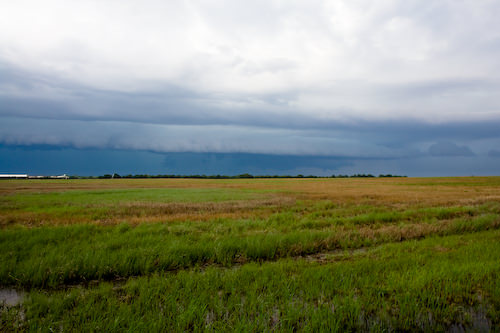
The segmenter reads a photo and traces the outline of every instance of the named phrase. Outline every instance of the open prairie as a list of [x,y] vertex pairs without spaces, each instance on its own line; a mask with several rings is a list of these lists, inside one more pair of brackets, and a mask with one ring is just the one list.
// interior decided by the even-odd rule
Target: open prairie
[[85,331],[128,331],[240,330],[247,331],[338,330],[499,330],[500,317],[500,177],[454,178],[242,179],[213,180],[199,179],[19,180],[0,181],[0,330]]

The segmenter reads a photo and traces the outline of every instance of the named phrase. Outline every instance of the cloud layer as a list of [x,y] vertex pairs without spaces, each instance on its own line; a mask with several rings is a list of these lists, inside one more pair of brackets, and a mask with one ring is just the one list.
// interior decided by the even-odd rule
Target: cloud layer
[[435,156],[473,156],[474,154],[469,147],[465,146],[459,146],[451,142],[439,142],[434,144],[429,147],[429,151],[430,155]]
[[[66,147],[156,151],[161,152],[240,153],[394,159],[449,157],[477,158],[495,155],[500,145],[500,22],[496,15],[500,10],[500,3],[488,0],[462,1],[321,1],[170,1],[148,0],[67,2],[61,0],[35,1],[22,0],[2,3],[0,13],[0,144],[15,146],[46,144]],[[499,160],[488,158],[491,167]]]
[[[13,72],[18,81],[3,78],[3,95],[66,101],[72,112],[84,117],[120,117],[121,104],[128,104],[119,93],[128,94],[147,110],[135,110],[136,117],[146,121],[148,116],[191,112],[197,114],[202,110],[207,114],[233,113],[237,116],[256,110],[277,115],[295,114],[324,119],[342,120],[353,118],[376,119],[415,118],[431,122],[442,121],[499,118],[499,79],[496,74],[499,68],[500,26],[495,14],[500,10],[500,5],[494,1],[435,1],[429,4],[418,1],[373,1],[299,2],[263,1],[249,2],[220,1],[186,2],[142,1],[113,2],[89,1],[78,4],[52,0],[42,4],[34,1],[5,2],[0,19],[0,58],[7,69],[24,70],[24,76]],[[96,104],[77,106],[88,98]]]

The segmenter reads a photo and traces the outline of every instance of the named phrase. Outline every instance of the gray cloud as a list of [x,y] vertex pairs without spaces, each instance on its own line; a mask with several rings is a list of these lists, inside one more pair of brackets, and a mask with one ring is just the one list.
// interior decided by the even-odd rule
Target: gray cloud
[[48,174],[61,173],[84,175],[101,175],[106,173],[135,174],[239,174],[247,172],[262,175],[266,174],[315,175],[329,176],[335,174],[371,173],[375,175],[387,173],[412,176],[451,176],[498,175],[499,160],[480,156],[474,158],[458,156],[440,157],[424,156],[400,159],[355,158],[343,157],[252,154],[244,153],[157,153],[143,151],[102,149],[75,149],[49,145],[39,146],[0,146],[0,171],[10,173]]
[[[299,3],[263,2],[231,2],[186,4],[155,1],[129,1],[127,7],[105,2],[89,2],[69,6],[65,1],[51,0],[42,5],[33,2],[29,5],[10,2],[1,13],[0,60],[9,68],[20,68],[31,75],[16,78],[23,83],[8,94],[31,98],[46,96],[69,101],[73,113],[111,118],[121,116],[123,105],[139,98],[134,107],[142,107],[141,115],[153,117],[178,113],[217,115],[230,113],[240,120],[257,111],[286,119],[290,115],[337,121],[356,119],[383,120],[413,118],[425,121],[488,120],[499,117],[498,78],[495,74],[499,66],[497,31],[500,27],[494,14],[500,6],[493,2],[451,4],[445,0],[426,4],[413,1],[381,3],[340,1],[335,2],[313,1],[305,6]],[[63,83],[62,87],[49,87],[57,78]],[[89,103],[88,107],[79,110],[79,104]],[[42,78],[28,83],[34,77]]]
[[[484,121],[479,120],[466,122],[450,121],[443,123],[431,123],[413,118],[384,120],[380,119],[366,119],[353,116],[343,119],[330,119],[314,113],[309,114],[286,110],[286,101],[296,98],[296,93],[280,96],[264,95],[244,98],[254,102],[258,100],[262,101],[260,106],[231,109],[217,104],[221,102],[218,98],[232,98],[237,105],[237,97],[206,96],[181,88],[167,85],[159,86],[148,92],[120,92],[97,89],[76,84],[60,78],[25,72],[0,66],[0,87],[0,116],[5,117],[96,121],[135,122],[145,124],[188,125],[208,125],[237,126],[317,131],[319,136],[329,136],[331,132],[361,139],[375,140],[382,145],[393,146],[421,141],[424,137],[429,141],[460,140],[474,140],[486,138],[498,138],[500,119]],[[471,81],[471,85],[480,84]],[[459,85],[469,86],[463,82]]]
[[489,150],[488,155],[490,157],[496,158],[500,158],[500,151],[498,150],[491,149],[493,150]]
[[434,144],[429,147],[429,151],[430,155],[435,156],[473,156],[474,154],[469,147],[465,146],[459,146],[451,142],[440,142]]
[[362,122],[354,124],[332,124],[328,126],[286,128],[267,126],[249,126],[227,123],[223,125],[196,124],[153,124],[122,121],[68,120],[12,117],[4,117],[0,123],[0,144],[15,145],[37,145],[41,144],[58,145],[67,147],[146,150],[162,152],[218,152],[222,153],[241,152],[271,154],[289,154],[335,156],[394,158],[403,158],[423,156],[428,151],[433,155],[453,156],[458,155],[470,155],[470,148],[458,146],[447,141],[455,140],[470,143],[478,153],[485,152],[500,145],[500,136],[497,130],[499,123],[459,124],[427,125],[423,123],[395,122],[388,123]]
[[295,175],[300,174],[329,176],[341,167],[345,168],[354,165],[354,160],[343,157],[321,156],[276,155],[260,154],[236,153],[165,153],[164,166],[168,173],[175,174],[226,174],[230,175],[235,174],[250,173],[256,175],[271,175],[282,174]]
[[0,126],[0,142],[9,145],[26,145],[41,144],[69,146],[79,148],[102,148],[148,150],[162,152],[240,152],[278,154],[361,156],[390,156],[406,154],[404,150],[390,149],[370,142],[360,143],[360,139],[353,136],[342,135],[342,132],[320,132],[316,131],[227,125],[185,125],[141,124],[130,122],[63,120],[24,118],[4,118]]
[[406,1],[402,2],[342,1],[331,2],[315,0],[306,3],[271,1],[238,2],[230,1],[194,3],[130,0],[125,7],[112,2],[90,1],[73,4],[60,0],[49,0],[43,3],[34,1],[5,3],[0,14],[0,142],[7,145],[56,145],[79,148],[133,149],[163,152],[286,154],[398,160],[437,157],[485,156],[500,143],[500,80],[497,74],[500,69],[500,24],[495,14],[500,10],[500,4],[493,2]]
[[[469,102],[460,99],[464,96],[478,94],[479,88],[482,97],[484,93],[500,91],[499,86],[493,81],[482,80],[410,83],[394,85],[338,82],[328,90],[341,100],[346,93],[354,99],[372,99],[372,105],[365,105],[365,109],[357,109],[346,100],[345,106],[331,105],[327,110],[328,100],[322,110],[311,110],[306,112],[295,105],[311,94],[311,90],[293,90],[276,94],[271,93],[249,94],[227,93],[204,93],[166,83],[156,82],[142,83],[149,86],[147,90],[125,92],[95,88],[77,83],[52,75],[28,72],[14,67],[7,68],[4,64],[0,69],[1,80],[0,85],[1,116],[50,118],[55,119],[130,121],[134,122],[174,124],[227,124],[286,128],[329,128],[351,124],[362,127],[364,123],[375,124],[400,123],[407,122],[428,124],[433,123],[419,117],[418,113],[411,110],[404,116],[393,117],[389,114],[380,118],[369,116],[374,108],[381,108],[373,98],[385,105],[387,113],[396,108],[421,108],[429,112],[433,110],[419,104],[423,100],[433,101],[433,95],[452,95],[447,97],[462,105],[458,108],[443,101],[441,108],[453,108],[440,114],[455,113],[457,118],[449,119],[445,123],[463,124],[460,118],[464,108]],[[483,102],[483,116],[478,112],[470,113],[468,122],[485,122],[484,117],[495,105],[488,106]],[[500,120],[489,116],[488,122]],[[492,94],[492,103],[497,103]],[[444,122],[437,122],[438,127]]]
[[354,165],[345,167],[341,167],[335,172],[342,174],[364,173],[381,174],[389,173],[402,175],[426,177],[441,176],[477,176],[481,175],[486,176],[499,175],[500,162],[496,159],[492,159],[485,156],[476,156],[472,158],[467,156],[430,156],[429,155],[420,157],[401,159],[379,160],[360,160],[354,161]]

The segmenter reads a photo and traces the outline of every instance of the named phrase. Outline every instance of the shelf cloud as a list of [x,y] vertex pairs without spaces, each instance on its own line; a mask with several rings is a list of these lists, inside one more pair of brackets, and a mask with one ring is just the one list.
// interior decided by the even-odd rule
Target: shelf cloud
[[500,145],[500,24],[496,18],[500,4],[493,1],[452,2],[441,0],[425,3],[418,1],[290,1],[215,1],[177,2],[128,0],[123,2],[88,1],[75,3],[53,0],[41,2],[22,0],[4,3],[0,12],[0,143],[7,147],[46,145],[78,149],[105,149],[175,153],[259,154],[301,156],[322,156],[399,161],[414,158],[484,158],[492,171],[499,165],[494,153]]

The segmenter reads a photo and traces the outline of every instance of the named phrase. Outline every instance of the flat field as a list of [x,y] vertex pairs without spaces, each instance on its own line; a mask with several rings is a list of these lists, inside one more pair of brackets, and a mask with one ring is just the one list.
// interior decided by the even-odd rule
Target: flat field
[[271,331],[422,330],[427,331],[500,330],[500,177],[471,177],[463,178],[237,179],[226,180],[178,179],[38,180],[0,180],[0,331]]

